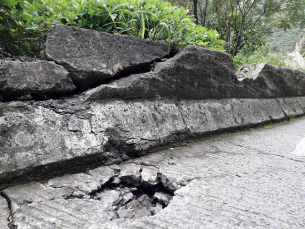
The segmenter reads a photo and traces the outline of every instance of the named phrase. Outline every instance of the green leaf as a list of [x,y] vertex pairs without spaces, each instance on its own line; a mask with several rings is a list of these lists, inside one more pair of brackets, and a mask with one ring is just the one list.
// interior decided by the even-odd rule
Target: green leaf
[[31,15],[27,13],[23,13],[22,15],[22,19],[25,20],[31,20],[32,18],[32,16]]

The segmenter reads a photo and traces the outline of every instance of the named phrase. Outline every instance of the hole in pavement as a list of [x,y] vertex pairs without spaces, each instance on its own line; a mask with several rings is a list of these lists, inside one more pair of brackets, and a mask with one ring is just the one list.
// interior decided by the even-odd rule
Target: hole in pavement
[[[12,216],[10,228],[18,227],[24,223],[30,222],[30,225],[41,224],[40,219],[31,220],[37,216],[37,212],[43,207],[47,213],[50,209],[50,214],[54,214],[51,218],[45,217],[44,221],[51,224],[56,224],[56,228],[62,228],[61,216],[58,216],[58,212],[69,212],[76,215],[80,212],[85,214],[93,209],[97,209],[98,213],[89,220],[80,219],[72,222],[78,225],[98,223],[103,224],[110,221],[119,221],[151,216],[157,214],[168,206],[174,195],[173,193],[181,187],[180,183],[165,174],[156,166],[147,164],[140,162],[132,162],[118,165],[114,165],[98,168],[81,173],[71,174],[53,178],[42,183],[37,182],[19,187],[15,188],[14,187],[3,190],[3,193],[11,203],[10,207]],[[37,210],[28,212],[29,208]],[[54,217],[59,219],[54,223]],[[54,209],[59,211],[54,213]],[[24,193],[30,193],[25,196]]]
[[112,178],[102,189],[92,194],[91,198],[106,202],[112,203],[107,209],[107,213],[111,215],[110,220],[121,219],[119,218],[127,219],[138,218],[146,216],[151,216],[156,214],[166,207],[172,199],[174,195],[171,191],[167,190],[162,184],[159,177],[151,183],[145,182],[141,179],[141,176],[137,177],[133,175],[129,176],[121,177],[121,179],[117,176]]

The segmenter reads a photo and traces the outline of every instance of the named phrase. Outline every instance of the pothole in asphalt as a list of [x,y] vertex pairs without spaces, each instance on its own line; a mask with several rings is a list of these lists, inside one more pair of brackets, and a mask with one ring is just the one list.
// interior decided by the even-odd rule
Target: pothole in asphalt
[[159,185],[151,188],[140,186],[137,187],[133,186],[126,186],[122,184],[115,186],[112,184],[107,185],[109,186],[104,187],[101,191],[96,193],[93,198],[98,199],[105,202],[105,201],[112,202],[111,206],[107,208],[107,212],[111,215],[111,220],[121,218],[139,218],[141,217],[155,215],[167,206],[171,200],[174,195]]
[[[156,215],[168,206],[174,195],[174,192],[185,185],[158,169],[156,166],[133,162],[117,165],[112,165],[98,168],[81,173],[75,174],[69,174],[53,178],[42,183],[36,182],[17,187],[13,187],[2,190],[2,194],[6,199],[11,212],[9,217],[11,221],[10,228],[14,228],[30,221],[30,225],[41,225],[40,219],[32,221],[43,208],[43,214],[47,213],[44,222],[54,226],[53,228],[62,228],[63,223],[62,218],[62,214],[69,212],[68,217],[73,226],[68,228],[84,228],[83,225],[104,224],[110,221],[120,221]],[[89,219],[78,218],[78,214],[85,215],[91,211]],[[69,219],[64,218],[65,222]],[[55,223],[54,219],[58,219]]]
[[[118,175],[113,178],[99,190],[95,193],[93,193],[91,198],[103,202],[104,207],[108,205],[107,212],[111,216],[110,220],[113,220],[122,218],[129,219],[155,215],[163,209],[168,206],[174,195],[172,191],[167,190],[163,185],[159,176],[155,168],[144,167],[139,170],[130,171],[122,170]],[[131,168],[136,168],[132,166]]]

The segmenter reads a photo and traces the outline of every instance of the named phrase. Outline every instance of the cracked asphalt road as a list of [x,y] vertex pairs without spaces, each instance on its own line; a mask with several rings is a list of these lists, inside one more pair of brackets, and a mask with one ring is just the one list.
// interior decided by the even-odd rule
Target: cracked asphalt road
[[[36,183],[8,188],[2,191],[11,202],[11,210],[13,214],[11,227],[16,226],[20,229],[57,228],[87,228],[91,229],[142,228],[184,228],[288,228],[305,228],[305,119],[301,118],[277,125],[231,134],[222,135],[184,147],[163,151],[130,161],[116,167],[102,167],[97,169],[100,173],[89,172],[96,180],[84,179],[85,174],[69,175],[59,178],[55,178],[42,184]],[[106,190],[107,195],[101,191],[99,199],[91,195],[112,179],[115,173],[120,170],[120,174],[117,178],[135,177],[135,174],[150,183],[158,177],[160,182],[168,190],[175,193],[169,205],[154,215],[128,219],[124,218],[106,217],[107,212],[103,208],[107,208],[111,201],[105,201],[114,190]],[[0,226],[7,224],[8,212],[8,207],[3,206],[3,199],[0,199]],[[78,198],[71,200],[71,193]],[[147,167],[149,171],[144,176],[144,172]],[[60,181],[71,186],[63,186]],[[109,171],[102,176],[103,171]],[[86,192],[80,196],[81,191]],[[69,198],[65,198],[69,192]]]

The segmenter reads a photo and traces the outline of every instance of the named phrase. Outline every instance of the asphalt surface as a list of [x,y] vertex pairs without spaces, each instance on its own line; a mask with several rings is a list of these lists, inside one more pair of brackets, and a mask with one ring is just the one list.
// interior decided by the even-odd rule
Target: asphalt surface
[[[305,119],[303,118],[279,124],[232,134],[227,134],[211,138],[180,148],[170,149],[127,162],[122,168],[128,166],[136,171],[138,165],[142,168],[156,168],[163,185],[169,190],[174,192],[174,196],[169,205],[155,215],[129,219],[122,218],[116,219],[104,217],[102,209],[105,205],[102,199],[98,200],[89,195],[77,199],[63,198],[64,194],[61,186],[51,187],[37,183],[9,188],[3,191],[12,204],[11,210],[13,214],[11,225],[16,225],[19,229],[28,228],[87,228],[94,229],[101,228],[105,229],[126,228],[170,228],[174,229],[181,228],[279,228],[305,228]],[[0,226],[8,224],[6,215],[8,209],[0,200]],[[90,182],[79,179],[79,186],[90,186]],[[60,180],[70,180],[69,175]],[[26,195],[30,196],[31,200],[27,200]]]

